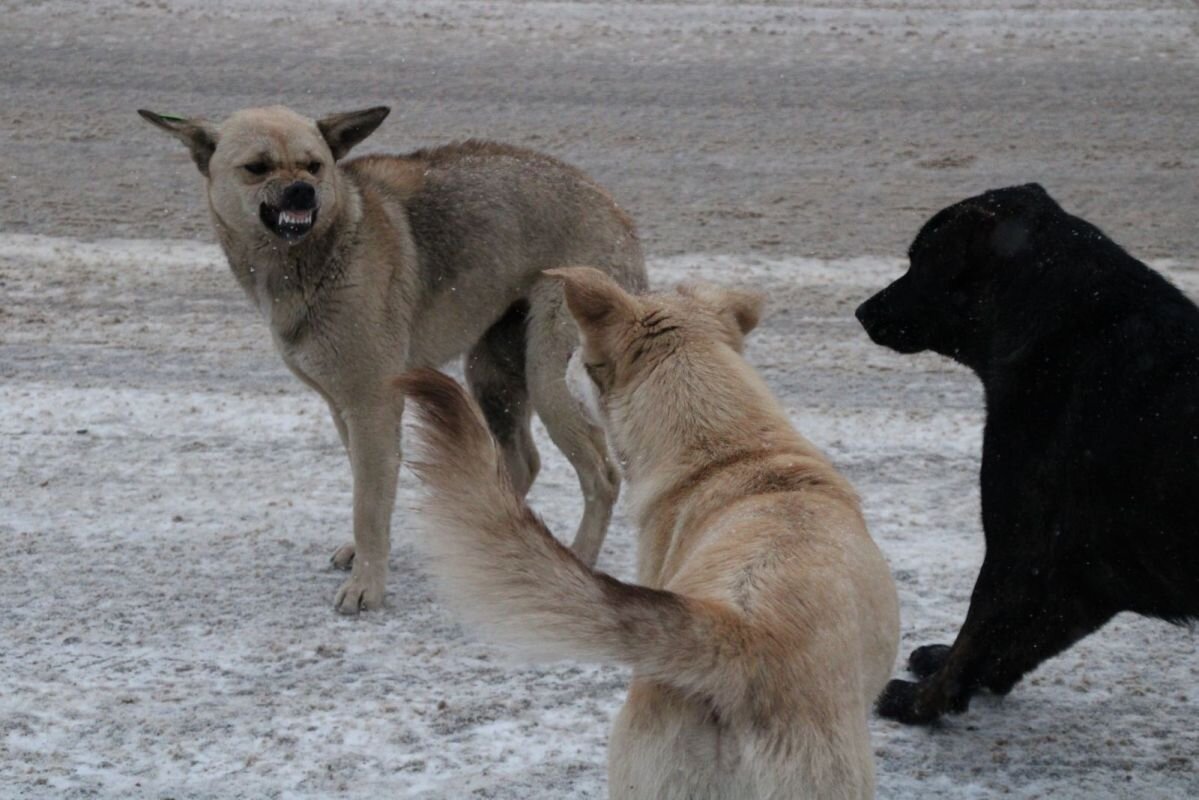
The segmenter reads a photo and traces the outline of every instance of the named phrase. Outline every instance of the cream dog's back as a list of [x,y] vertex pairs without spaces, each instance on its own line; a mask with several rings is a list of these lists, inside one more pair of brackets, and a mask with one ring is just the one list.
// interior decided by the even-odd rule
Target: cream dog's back
[[432,491],[422,508],[430,530],[421,538],[453,604],[504,639],[544,655],[590,658],[630,664],[635,672],[627,701],[616,722],[610,744],[610,791],[615,798],[865,798],[873,794],[873,763],[866,717],[893,664],[898,640],[897,596],[886,563],[866,530],[853,490],[814,447],[794,431],[782,409],[738,354],[742,336],[757,322],[757,300],[739,294],[701,288],[681,296],[633,298],[595,270],[552,270],[565,283],[567,303],[583,334],[584,347],[571,363],[570,379],[584,404],[599,416],[626,475],[640,532],[639,574],[644,586],[626,584],[589,569],[559,545],[508,484],[479,412],[454,382],[433,372],[412,373],[399,382],[417,408],[423,446],[416,468]]

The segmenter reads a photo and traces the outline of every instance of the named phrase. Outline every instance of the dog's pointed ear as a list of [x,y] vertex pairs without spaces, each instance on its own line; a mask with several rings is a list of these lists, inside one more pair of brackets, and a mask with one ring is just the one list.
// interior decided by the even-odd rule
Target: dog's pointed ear
[[756,292],[719,286],[703,282],[684,284],[677,289],[682,293],[694,298],[715,311],[743,337],[756,328],[760,321],[765,301],[764,295]]
[[330,115],[318,120],[316,124],[336,160],[340,160],[355,146],[376,130],[390,112],[390,107],[379,106],[363,110]]
[[621,320],[633,320],[636,316],[636,305],[633,297],[624,291],[609,275],[589,266],[549,269],[542,274],[562,281],[567,308],[581,328],[596,330]]
[[187,146],[200,172],[207,177],[209,173],[209,162],[216,148],[218,139],[216,127],[203,119],[189,119],[177,116],[160,114],[140,108],[137,113],[149,122],[174,136]]
[[737,326],[744,337],[757,327],[760,321],[765,303],[765,298],[761,293],[736,289],[724,289],[720,306],[722,314],[729,316]]

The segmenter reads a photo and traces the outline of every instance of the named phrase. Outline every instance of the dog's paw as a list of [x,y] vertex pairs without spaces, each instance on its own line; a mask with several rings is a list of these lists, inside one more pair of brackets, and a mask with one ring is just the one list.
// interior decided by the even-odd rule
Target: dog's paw
[[911,652],[908,662],[908,670],[918,678],[922,680],[931,676],[939,670],[947,660],[951,650],[950,645],[938,644],[921,646]]
[[938,713],[931,713],[921,708],[920,697],[921,684],[900,680],[891,680],[884,689],[877,701],[876,707],[880,716],[910,725],[933,723],[938,717]]
[[332,555],[330,562],[334,568],[345,571],[351,569],[355,553],[355,545],[351,542],[340,546]]
[[347,581],[339,588],[335,597],[335,609],[340,613],[346,615],[355,615],[362,611],[379,609],[382,605],[384,592],[385,576],[366,574],[355,570]]

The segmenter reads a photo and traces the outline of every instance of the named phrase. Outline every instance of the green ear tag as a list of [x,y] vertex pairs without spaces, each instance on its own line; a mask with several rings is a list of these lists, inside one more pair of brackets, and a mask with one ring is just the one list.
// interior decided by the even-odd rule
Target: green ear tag
[[182,122],[187,121],[186,118],[177,115],[167,114],[159,114],[158,116],[163,119],[168,121],[175,122]]

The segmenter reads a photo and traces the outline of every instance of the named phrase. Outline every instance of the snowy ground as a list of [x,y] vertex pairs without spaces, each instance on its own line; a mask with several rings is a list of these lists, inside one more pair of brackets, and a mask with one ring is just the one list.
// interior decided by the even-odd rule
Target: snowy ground
[[[187,242],[103,241],[0,235],[0,535],[0,797],[562,798],[604,796],[605,737],[627,676],[622,670],[571,664],[533,668],[507,664],[493,648],[464,636],[435,600],[404,536],[415,480],[404,475],[387,609],[354,620],[336,616],[330,602],[342,575],[326,567],[327,556],[349,535],[350,472],[321,402],[287,374],[213,247]],[[981,424],[980,393],[972,375],[936,357],[899,357],[871,345],[851,317],[852,306],[899,272],[899,262],[882,258],[829,261],[708,256],[657,259],[650,266],[657,285],[699,275],[767,290],[772,312],[747,353],[786,402],[801,430],[827,450],[859,487],[874,532],[894,568],[903,602],[903,652],[920,643],[949,640],[961,621],[981,554],[976,477]],[[930,731],[873,720],[881,797],[1188,798],[1198,794],[1199,647],[1193,632],[1123,615],[1107,628],[1046,665],[1003,702],[980,697],[969,714]],[[573,474],[542,435],[544,470],[531,499],[557,531],[572,531],[579,508]],[[633,532],[619,517],[601,557],[604,569],[630,576]],[[1156,262],[1193,295],[1199,294],[1199,263]]]
[[[950,638],[962,620],[981,553],[976,482],[982,397],[972,376],[936,357],[902,358],[870,345],[850,315],[855,304],[890,279],[917,226],[943,205],[987,188],[1034,179],[1140,256],[1157,259],[1194,296],[1199,294],[1199,10],[1191,0],[888,0],[589,2],[570,0],[339,0],[302,4],[289,0],[0,0],[0,552],[0,798],[271,797],[569,798],[603,796],[605,735],[627,676],[591,666],[511,667],[492,648],[467,639],[437,605],[404,537],[414,480],[404,476],[387,610],[352,621],[334,615],[330,601],[342,575],[326,568],[327,555],[349,536],[349,471],[322,403],[287,374],[213,248],[195,171],[182,148],[138,120],[135,107],[219,117],[241,106],[282,102],[312,114],[387,103],[396,111],[363,149],[400,151],[472,135],[545,149],[585,167],[638,219],[658,284],[692,274],[769,290],[773,312],[748,351],[810,438],[822,444],[862,491],[870,521],[896,572],[903,602],[904,648]],[[874,721],[881,797],[1191,798],[1199,795],[1199,656],[1194,632],[1124,617],[1043,668],[1003,703],[979,698],[970,713],[930,732]],[[533,500],[557,531],[573,531],[579,508],[574,477],[550,445]],[[606,570],[631,575],[632,531],[618,518],[601,560]]]

